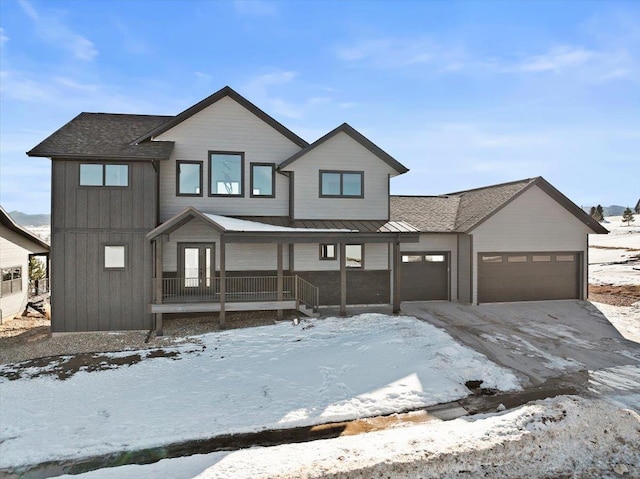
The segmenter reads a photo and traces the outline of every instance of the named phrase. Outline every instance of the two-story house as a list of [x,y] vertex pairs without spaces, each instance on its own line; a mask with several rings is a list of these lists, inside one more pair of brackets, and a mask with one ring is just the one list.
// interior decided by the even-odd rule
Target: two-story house
[[477,302],[586,297],[587,233],[607,231],[540,177],[437,197],[392,197],[389,193],[390,178],[408,172],[407,168],[345,123],[310,145],[228,86],[176,116],[160,116],[82,113],[27,153],[52,159],[52,328],[55,332],[162,328],[163,313],[217,313],[223,325],[226,311],[299,309],[307,312],[324,305],[338,305],[343,315],[350,304],[388,304],[398,313],[402,300],[455,300]]

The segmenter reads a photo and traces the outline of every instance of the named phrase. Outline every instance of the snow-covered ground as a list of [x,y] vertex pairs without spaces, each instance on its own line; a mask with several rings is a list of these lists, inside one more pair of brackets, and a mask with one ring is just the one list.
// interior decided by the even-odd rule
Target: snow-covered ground
[[544,400],[501,413],[461,418],[446,422],[430,422],[426,424],[314,442],[209,454],[164,460],[150,465],[133,465],[95,471],[77,476],[61,476],[67,479],[148,479],[162,477],[177,479],[247,479],[350,478],[395,477],[412,478],[503,477],[520,478],[579,477],[591,478],[612,477],[637,477],[640,460],[640,418],[637,413],[617,408],[607,403],[570,396]]
[[589,236],[589,283],[594,284],[633,285],[640,285],[640,217],[629,226],[622,222],[622,216],[606,217],[602,225],[611,232],[606,235],[593,234]]
[[[484,356],[455,342],[447,333],[415,318],[365,314],[351,318],[333,318],[305,321],[297,326],[286,323],[263,327],[211,333],[196,338],[198,344],[179,345],[177,357],[153,357],[147,352],[144,360],[132,365],[96,372],[81,371],[65,380],[42,374],[53,367],[21,369],[11,365],[0,366],[0,375],[19,371],[24,377],[16,380],[0,379],[0,467],[4,468],[156,446],[189,439],[206,438],[222,434],[317,424],[409,410],[465,397],[469,392],[464,383],[469,380],[483,380],[483,387],[511,390],[520,388],[514,373],[492,363]],[[124,352],[105,356],[120,358],[134,353]]]

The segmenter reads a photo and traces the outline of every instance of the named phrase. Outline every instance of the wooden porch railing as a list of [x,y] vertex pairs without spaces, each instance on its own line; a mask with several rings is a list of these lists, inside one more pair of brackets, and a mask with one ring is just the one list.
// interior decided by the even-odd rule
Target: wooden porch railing
[[[220,277],[202,279],[196,278],[162,278],[162,303],[199,302],[220,302]],[[273,301],[278,300],[278,276],[260,276],[244,277],[225,277],[225,302],[250,302]],[[281,300],[294,300],[307,306],[315,312],[319,305],[319,288],[296,275],[294,276],[283,276],[283,283]],[[156,297],[155,302],[159,302]]]

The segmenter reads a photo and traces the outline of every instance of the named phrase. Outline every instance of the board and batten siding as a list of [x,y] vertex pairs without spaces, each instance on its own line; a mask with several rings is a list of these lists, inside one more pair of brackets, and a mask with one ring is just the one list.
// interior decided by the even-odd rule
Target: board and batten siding
[[[250,163],[272,163],[279,164],[300,150],[298,146],[269,125],[229,97],[225,97],[187,119],[155,138],[160,141],[173,141],[175,145],[170,160],[161,162],[160,175],[160,218],[163,222],[191,205],[203,212],[225,215],[243,215],[286,216],[289,212],[288,178],[281,174],[275,173],[275,198],[250,198]],[[209,174],[209,151],[244,152],[244,197],[210,197],[208,184]],[[199,197],[184,197],[176,195],[176,160],[201,161],[203,164],[203,195]]]
[[[52,220],[51,281],[52,332],[67,332],[109,330],[143,330],[151,328],[151,316],[146,309],[151,300],[152,264],[152,247],[145,234],[156,226],[156,174],[151,162],[129,162],[129,187],[79,187],[79,165],[86,161],[54,160],[52,164]],[[104,245],[121,245],[127,248],[126,267],[123,271],[104,270]]]
[[48,251],[39,245],[1,224],[0,225],[0,269],[16,267],[21,267],[22,277],[22,288],[20,292],[6,295],[0,295],[0,320],[12,318],[25,306],[28,294],[29,280],[29,254],[47,253]]
[[473,252],[472,257],[474,277],[472,301],[477,304],[477,253],[488,252],[582,252],[583,297],[587,297],[587,283],[585,279],[587,267],[588,234],[593,231],[536,185],[527,190],[472,231],[473,241]]
[[419,252],[423,253],[432,252],[438,253],[445,252],[449,253],[449,260],[450,298],[458,298],[458,243],[457,234],[421,233],[418,243],[402,243],[400,248],[402,253],[409,252]]
[[[397,174],[392,168],[345,133],[341,132],[315,148],[286,167],[285,170],[294,172],[294,219],[335,219],[358,220],[380,220],[389,218],[389,176]],[[364,198],[319,198],[319,170],[364,171]]]

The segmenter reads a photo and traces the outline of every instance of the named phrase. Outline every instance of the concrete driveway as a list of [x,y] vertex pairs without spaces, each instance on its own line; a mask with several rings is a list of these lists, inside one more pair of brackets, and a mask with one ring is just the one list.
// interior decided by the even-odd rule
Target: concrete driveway
[[611,324],[601,312],[588,302],[572,300],[490,304],[476,306],[449,302],[402,302],[402,313],[417,317],[445,330],[457,340],[483,354],[493,361],[515,371],[520,377],[524,387],[536,387],[551,383],[560,386],[571,386],[587,396],[605,396],[610,400],[635,409],[640,409],[640,344],[625,339]]

